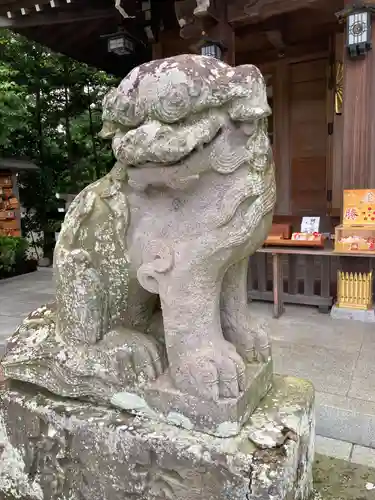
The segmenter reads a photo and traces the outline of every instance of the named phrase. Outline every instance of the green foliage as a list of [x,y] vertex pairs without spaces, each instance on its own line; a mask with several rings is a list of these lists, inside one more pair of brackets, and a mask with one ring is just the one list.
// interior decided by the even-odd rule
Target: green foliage
[[8,65],[4,64],[0,66],[0,116],[2,122],[6,123],[6,127],[2,126],[0,129],[0,147],[7,149],[11,145],[9,144],[10,136],[9,131],[17,129],[25,114],[25,105],[24,96],[22,94],[22,90],[15,82],[11,80],[16,74]]
[[17,237],[10,237],[0,236],[0,276],[6,274],[14,272],[16,269],[17,265],[26,259],[26,251],[29,245],[26,239]]
[[101,103],[104,95],[117,81],[104,73],[72,60],[62,55],[53,53],[45,48],[5,29],[0,29],[0,150],[4,157],[28,158],[40,166],[40,172],[20,174],[20,192],[22,204],[27,210],[27,216],[24,222],[25,228],[29,230],[49,232],[51,228],[51,219],[57,216],[57,202],[55,192],[76,193],[89,183],[104,175],[114,165],[110,144],[99,139],[97,135],[101,126]]

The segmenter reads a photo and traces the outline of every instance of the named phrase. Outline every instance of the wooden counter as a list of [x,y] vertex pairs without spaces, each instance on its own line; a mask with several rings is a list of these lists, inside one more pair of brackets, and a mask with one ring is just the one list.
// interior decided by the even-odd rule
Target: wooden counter
[[[281,316],[284,310],[284,303],[318,306],[321,312],[328,312],[333,303],[332,284],[335,280],[332,267],[332,260],[336,258],[340,259],[340,269],[342,261],[351,258],[373,259],[375,254],[365,253],[347,253],[335,252],[330,243],[324,248],[279,247],[273,246],[263,247],[257,251],[255,255],[250,258],[249,275],[249,299],[271,301],[273,305],[274,317],[277,318]],[[272,260],[272,289],[269,289],[269,255]],[[287,273],[284,272],[283,263],[287,258]],[[303,282],[303,291],[301,292],[300,282]],[[285,281],[287,290],[283,291]],[[300,270],[301,278],[297,275]]]
[[362,257],[370,258],[375,257],[375,253],[373,254],[366,252],[335,252],[331,246],[328,245],[324,248],[317,248],[289,247],[285,247],[269,246],[260,248],[257,252],[264,253],[272,254],[297,255],[308,255],[342,257]]

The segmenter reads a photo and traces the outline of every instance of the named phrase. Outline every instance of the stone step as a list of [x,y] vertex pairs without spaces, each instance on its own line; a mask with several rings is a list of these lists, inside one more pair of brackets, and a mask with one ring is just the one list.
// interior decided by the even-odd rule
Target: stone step
[[339,396],[321,392],[316,392],[316,414],[317,422],[316,433],[321,436],[344,441],[370,448],[375,448],[375,403],[368,401],[347,397]]

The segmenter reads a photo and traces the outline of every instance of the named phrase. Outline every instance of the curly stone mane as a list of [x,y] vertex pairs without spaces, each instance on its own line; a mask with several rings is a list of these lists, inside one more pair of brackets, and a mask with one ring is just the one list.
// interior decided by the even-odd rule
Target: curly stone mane
[[[102,136],[113,139],[113,147],[116,158],[124,165],[138,167],[148,163],[165,164],[173,164],[180,161],[196,149],[210,143],[221,131],[228,120],[235,122],[254,122],[266,117],[270,114],[263,77],[256,67],[249,65],[233,68],[220,61],[210,57],[191,55],[182,55],[173,58],[146,63],[132,71],[121,83],[118,88],[111,90],[104,99]],[[216,162],[216,169],[225,173],[228,163],[232,172],[239,162],[243,162],[244,158],[234,159],[232,152],[230,158],[225,158],[225,151],[220,153],[221,161]]]

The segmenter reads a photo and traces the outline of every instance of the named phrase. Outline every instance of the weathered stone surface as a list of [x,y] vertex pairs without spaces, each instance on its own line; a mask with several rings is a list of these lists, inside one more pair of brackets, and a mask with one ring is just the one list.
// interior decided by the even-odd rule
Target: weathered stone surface
[[28,317],[10,340],[2,367],[7,377],[39,385],[59,395],[125,406],[135,413],[145,409],[149,416],[161,415],[164,420],[190,422],[189,427],[215,433],[224,427],[235,433],[271,385],[271,355],[266,326],[254,322],[247,303],[246,279],[248,256],[262,244],[270,228],[275,200],[274,166],[266,128],[266,119],[270,113],[263,77],[257,68],[249,65],[233,68],[214,58],[191,55],[181,56],[147,63],[133,70],[103,101],[103,135],[111,139],[117,163],[109,174],[84,189],[70,205],[55,249],[56,303],[40,308]]
[[142,392],[142,398],[136,398],[136,406],[134,402],[134,397],[132,393],[122,392],[114,394],[110,400],[113,405],[140,415],[145,414],[157,420],[175,424],[189,430],[196,430],[222,437],[232,436],[238,434],[243,424],[247,422],[252,413],[258,405],[260,400],[265,396],[272,386],[273,365],[271,360],[267,363],[252,364],[247,365],[246,379],[247,384],[238,398],[225,398],[218,401],[200,398],[194,395],[182,393],[174,387],[170,377],[166,374],[160,377],[155,384],[151,383],[145,386]]
[[361,321],[365,323],[375,323],[375,311],[373,308],[368,310],[359,310],[355,309],[338,307],[334,305],[331,310],[331,316],[333,319],[346,320],[350,320]]
[[50,395],[35,392],[35,388],[19,384],[3,391],[0,412],[0,498],[27,500],[206,500],[307,500],[312,489],[312,467],[314,452],[314,392],[311,384],[298,379],[277,377],[272,390],[237,436],[225,439],[190,431],[84,402],[63,400]]

